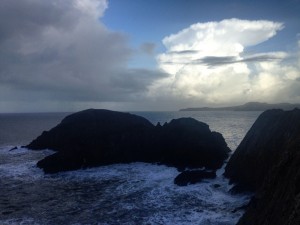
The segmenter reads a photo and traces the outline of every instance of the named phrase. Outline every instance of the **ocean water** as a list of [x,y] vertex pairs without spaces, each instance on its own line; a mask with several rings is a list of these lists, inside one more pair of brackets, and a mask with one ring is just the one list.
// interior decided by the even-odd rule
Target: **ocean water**
[[[243,213],[243,209],[238,209],[250,200],[250,195],[231,195],[228,191],[231,187],[222,175],[224,168],[217,171],[217,178],[212,180],[205,180],[201,183],[182,187],[176,186],[172,181],[179,173],[175,168],[158,165],[142,163],[119,164],[83,170],[64,172],[50,175],[46,175],[36,167],[36,162],[47,155],[52,154],[52,150],[36,151],[29,151],[21,146],[27,144],[44,130],[47,130],[59,123],[61,119],[65,117],[68,113],[46,113],[42,114],[0,114],[0,224],[72,224],[76,225],[87,224],[115,225],[120,224],[145,224],[153,225],[157,224],[208,225],[234,225]],[[155,124],[167,122],[174,118],[185,117],[191,117],[207,123],[212,130],[222,133],[229,147],[234,150],[242,139],[260,113],[261,112],[134,112],[145,117]],[[9,151],[14,146],[19,146],[17,150]]]

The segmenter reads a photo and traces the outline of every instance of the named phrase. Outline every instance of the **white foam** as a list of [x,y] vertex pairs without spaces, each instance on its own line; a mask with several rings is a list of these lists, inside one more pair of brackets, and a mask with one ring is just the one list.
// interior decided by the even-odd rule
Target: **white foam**
[[36,165],[37,161],[54,152],[50,150],[36,151],[29,151],[28,149],[20,147],[12,151],[10,146],[0,148],[0,158],[2,158],[0,165],[0,176],[3,178],[8,177],[14,179],[22,180],[26,179],[29,180],[41,179],[44,175],[42,171],[38,169]]
[[[134,211],[142,210],[149,214],[141,218],[144,224],[173,224],[192,225],[199,224],[203,225],[208,224],[235,224],[243,212],[232,213],[233,210],[241,206],[250,199],[248,195],[243,196],[241,195],[235,196],[231,195],[227,192],[229,188],[228,181],[222,176],[223,170],[218,171],[216,179],[210,180],[205,180],[201,183],[184,187],[180,187],[174,184],[173,180],[179,173],[175,168],[159,165],[143,163],[119,164],[75,171],[63,172],[56,174],[44,175],[42,171],[36,167],[36,162],[44,156],[51,153],[50,151],[39,152],[29,151],[22,148],[9,152],[9,148],[4,149],[0,149],[0,156],[13,157],[5,163],[0,165],[0,176],[3,178],[7,177],[20,181],[36,181],[47,180],[53,183],[57,182],[61,184],[66,184],[74,182],[89,185],[94,183],[115,181],[115,183],[109,184],[109,188],[105,188],[101,190],[103,199],[96,199],[94,203],[89,205],[90,208],[97,207],[106,199],[117,199],[114,210],[119,211],[132,212],[133,217],[137,216]],[[15,224],[38,224],[33,220],[26,218],[22,223],[16,222]],[[6,220],[4,224],[13,224],[15,220]],[[125,221],[119,223],[126,224],[131,222]],[[217,183],[220,187],[213,186]]]
[[[116,187],[114,191],[114,195],[127,196],[142,190],[147,190],[141,199],[141,205],[146,208],[153,209],[161,209],[161,212],[157,212],[145,220],[150,224],[235,224],[240,216],[242,215],[242,211],[234,213],[231,212],[249,200],[249,196],[245,195],[234,196],[226,192],[229,188],[227,180],[221,176],[222,171],[218,172],[219,174],[217,178],[213,180],[207,180],[201,183],[184,187],[180,187],[174,184],[173,180],[179,173],[175,168],[157,165],[142,163],[134,163],[130,164],[120,164],[72,172],[62,173],[60,174],[69,178],[67,179],[99,179],[108,180],[113,178],[123,180],[122,184]],[[119,202],[121,208],[129,210],[134,210],[140,207],[134,202]],[[190,201],[190,203],[176,205],[176,198],[182,198],[182,201]],[[214,187],[214,183],[221,186],[218,188]],[[181,205],[187,208],[180,208]]]
[[41,225],[41,224],[36,222],[33,218],[23,217],[25,218],[16,219],[0,220],[1,224],[4,225]]

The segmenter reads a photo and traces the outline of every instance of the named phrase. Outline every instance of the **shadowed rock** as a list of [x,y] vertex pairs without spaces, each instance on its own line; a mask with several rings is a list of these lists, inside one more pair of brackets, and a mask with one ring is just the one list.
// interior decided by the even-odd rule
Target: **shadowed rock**
[[262,186],[250,202],[246,212],[240,220],[238,225],[253,225],[251,224],[260,225],[268,224],[277,225],[300,225],[300,133],[297,138],[289,142],[285,148],[284,153],[281,157],[278,163],[274,166],[269,174],[265,179]]
[[269,224],[276,225],[296,225],[300,224],[300,110],[296,109],[291,111],[273,110],[265,111],[256,121],[230,160],[226,167],[225,174],[238,186],[256,191],[255,195],[250,202],[245,213],[237,224],[240,225],[265,225]]
[[237,184],[236,191],[240,189],[246,191],[255,191],[260,187],[272,168],[277,165],[283,154],[285,154],[286,146],[300,134],[300,110],[296,109],[291,111],[285,111],[277,109],[279,110],[269,110],[262,113],[255,122],[230,159],[225,169],[225,176],[231,179],[230,181]]
[[47,149],[52,149],[58,152],[38,162],[38,166],[48,173],[116,163],[143,162],[156,162],[180,168],[190,167],[194,168],[205,167],[211,169],[216,169],[221,167],[224,161],[228,156],[229,150],[221,134],[210,131],[208,125],[191,118],[184,118],[173,120],[169,123],[155,126],[147,120],[139,116],[126,113],[103,110],[88,109],[68,116],[58,125],[49,131],[45,132],[26,147],[34,150]]

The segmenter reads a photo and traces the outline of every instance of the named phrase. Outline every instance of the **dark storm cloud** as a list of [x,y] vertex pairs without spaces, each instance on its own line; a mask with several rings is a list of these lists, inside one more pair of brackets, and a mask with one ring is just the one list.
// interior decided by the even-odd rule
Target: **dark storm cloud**
[[235,57],[230,56],[222,57],[218,57],[210,56],[199,59],[192,62],[194,64],[204,64],[208,66],[216,66],[229,64],[240,63],[245,62],[243,63],[254,62],[270,62],[276,60],[280,60],[283,58],[273,55],[267,54],[265,55],[253,55],[255,56],[246,57],[242,59],[238,59]]
[[147,43],[143,43],[140,47],[141,51],[147,54],[152,55],[154,54],[154,51],[156,47],[155,43],[145,42]]
[[37,33],[41,32],[46,26],[51,26],[56,27],[62,29],[67,29],[74,24],[77,20],[76,11],[71,9],[70,4],[72,3],[68,0],[64,1],[55,1],[21,0],[23,1],[15,0],[2,0],[0,10],[0,27],[1,31],[0,36],[0,40],[2,43],[5,39],[14,38],[21,35],[28,36],[33,36]]
[[[148,85],[163,74],[155,71],[145,70],[128,70],[127,63],[133,51],[128,47],[126,35],[108,30],[95,15],[99,17],[105,9],[105,1],[82,0],[54,0],[50,1],[36,0],[2,0],[0,8],[0,86],[1,92],[0,103],[6,101],[33,101],[37,100],[66,101],[118,101],[129,100],[147,89]],[[146,49],[151,50],[150,44]]]
[[211,66],[227,64],[235,63],[237,62],[236,57],[226,56],[228,57],[220,57],[208,56],[194,61],[195,64],[203,64]]
[[178,54],[178,55],[193,54],[198,53],[198,51],[196,50],[184,50],[182,51],[169,51],[168,54]]
[[[258,55],[254,56],[246,57],[242,59],[238,59],[237,57],[229,56],[219,57],[213,56],[209,56],[205,57],[195,60],[189,60],[185,62],[183,61],[174,61],[176,62],[168,61],[164,62],[164,64],[175,65],[179,63],[190,65],[200,65],[202,64],[211,67],[224,65],[229,64],[242,63],[242,62],[246,63],[255,62],[269,62],[284,59],[281,57],[270,54],[265,54],[267,55]],[[184,53],[180,53],[178,54],[182,54]]]
[[143,69],[129,69],[125,71],[112,77],[111,82],[118,90],[123,90],[123,91],[128,93],[135,94],[136,91],[140,91],[142,93],[146,91],[147,91],[147,87],[155,80],[169,76],[168,74],[160,71]]

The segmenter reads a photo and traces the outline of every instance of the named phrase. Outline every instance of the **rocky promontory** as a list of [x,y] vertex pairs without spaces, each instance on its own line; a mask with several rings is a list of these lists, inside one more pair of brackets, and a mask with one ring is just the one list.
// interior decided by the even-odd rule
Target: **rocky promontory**
[[127,113],[96,109],[89,109],[68,116],[64,119],[55,127],[49,131],[45,131],[36,139],[26,147],[33,150],[51,149],[57,152],[38,162],[38,167],[42,168],[46,173],[52,173],[62,171],[119,163],[142,162],[160,163],[181,169],[188,168],[198,168],[203,167],[213,170],[220,168],[225,160],[228,156],[230,150],[221,134],[215,132],[211,132],[208,125],[191,118],[187,118],[175,119],[163,125],[159,124],[155,126],[143,117]]
[[236,184],[242,189],[254,191],[261,187],[266,177],[275,165],[277,165],[279,161],[285,153],[286,149],[290,142],[298,137],[300,133],[300,110],[296,109],[289,111],[285,111],[277,109],[272,110],[268,110],[262,113],[255,122],[242,141],[230,159],[225,169],[225,176],[230,178],[231,182]]
[[233,106],[221,107],[196,107],[180,109],[179,111],[264,111],[272,109],[292,110],[292,109],[296,108],[300,108],[300,104],[282,103],[273,104],[258,102],[249,102],[242,105]]
[[237,224],[240,225],[266,225],[270,224],[275,225],[296,225],[300,224],[300,109],[295,109],[291,111],[273,110],[269,110],[262,113],[253,125],[229,161],[225,169],[225,174],[236,186],[235,191],[241,191],[250,190],[255,191],[255,195],[252,199],[245,213]]

